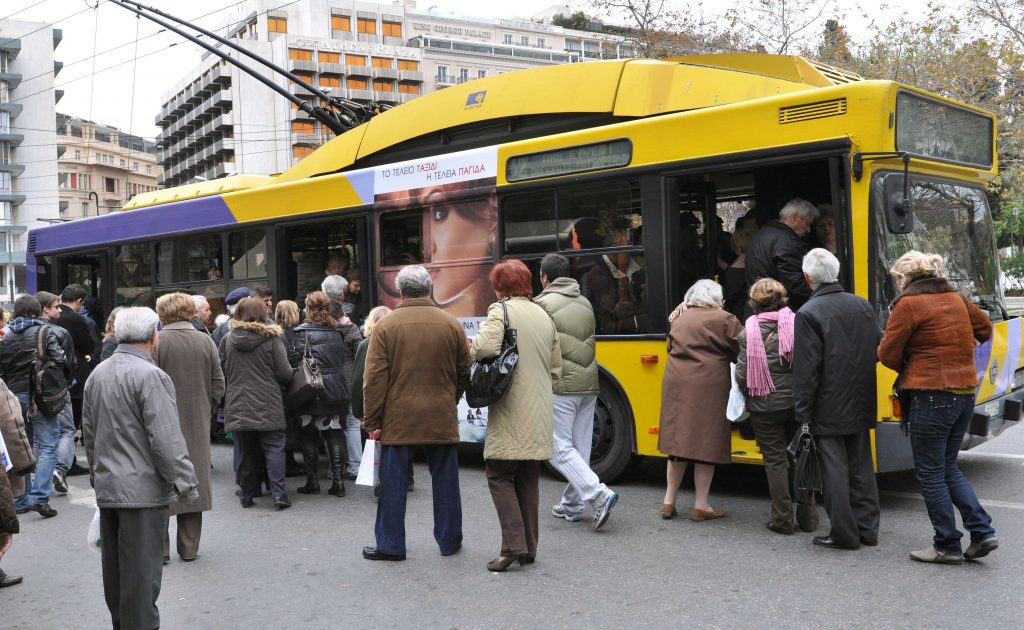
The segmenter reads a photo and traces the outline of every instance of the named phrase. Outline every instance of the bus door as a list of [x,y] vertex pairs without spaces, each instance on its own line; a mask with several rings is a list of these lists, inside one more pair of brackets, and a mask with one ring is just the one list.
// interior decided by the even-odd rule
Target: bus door
[[366,286],[370,276],[368,252],[367,219],[365,215],[285,225],[280,228],[277,236],[278,250],[278,281],[275,293],[275,299],[293,299],[302,307],[306,294],[319,290],[326,275],[342,275],[349,281],[349,290],[345,301],[352,305],[350,316],[360,325],[371,307],[370,288]]
[[71,284],[78,284],[84,287],[89,294],[99,300],[104,311],[112,307],[112,295],[108,295],[111,289],[110,283],[103,280],[110,277],[108,253],[105,249],[93,252],[80,253],[58,256],[58,272],[55,277],[51,277],[48,290],[59,295],[65,287]]
[[687,289],[700,279],[717,277],[721,266],[719,259],[719,241],[724,235],[715,210],[716,190],[713,184],[692,176],[665,178],[666,228],[664,233],[667,268],[669,270],[667,303],[670,310],[680,303]]

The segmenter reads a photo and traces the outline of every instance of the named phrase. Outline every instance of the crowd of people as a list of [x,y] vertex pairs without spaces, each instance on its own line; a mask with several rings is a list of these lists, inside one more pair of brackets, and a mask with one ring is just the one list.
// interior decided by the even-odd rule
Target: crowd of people
[[[151,308],[114,308],[99,335],[99,323],[82,314],[85,288],[71,284],[58,296],[45,292],[19,298],[0,346],[0,425],[14,468],[0,475],[0,558],[9,547],[21,513],[57,516],[49,497],[67,491],[66,474],[90,473],[100,515],[104,591],[115,627],[157,627],[161,567],[170,561],[169,517],[177,518],[176,554],[187,563],[198,558],[204,512],[212,509],[210,429],[221,418],[233,441],[236,492],[241,508],[251,508],[267,488],[277,510],[291,508],[286,479],[291,469],[306,475],[299,494],[320,494],[321,448],[326,452],[327,494],[341,498],[359,469],[363,433],[380,443],[378,500],[373,542],[361,551],[366,560],[406,560],[405,514],[414,454],[424,455],[432,478],[434,537],[443,557],[460,552],[463,535],[458,466],[458,403],[467,387],[471,365],[500,355],[512,328],[519,358],[509,389],[489,407],[484,470],[501,533],[501,548],[486,568],[494,573],[534,564],[538,555],[541,463],[548,462],[569,481],[550,514],[577,523],[589,509],[595,531],[605,526],[620,497],[589,468],[598,383],[594,312],[564,256],[549,253],[540,263],[538,296],[529,267],[515,258],[495,264],[488,277],[497,300],[473,338],[432,299],[432,275],[421,265],[404,266],[394,279],[400,302],[368,311],[363,331],[353,320],[346,278],[328,274],[319,291],[275,304],[269,289],[239,287],[225,297],[230,317],[214,325],[206,298],[179,293],[163,294]],[[703,523],[728,516],[710,502],[714,467],[732,462],[726,407],[733,381],[744,394],[755,438],[763,456],[771,499],[768,529],[783,536],[818,528],[815,502],[795,502],[786,445],[802,429],[812,433],[820,460],[829,533],[812,538],[815,545],[850,550],[878,544],[880,509],[871,456],[870,431],[876,423],[876,362],[899,372],[917,473],[935,532],[932,546],[910,554],[916,561],[952,564],[983,557],[999,546],[990,519],[957,467],[956,456],[971,417],[976,384],[973,347],[993,334],[989,318],[947,281],[941,256],[910,251],[890,270],[900,291],[884,334],[868,301],[842,289],[833,228],[816,235],[823,247],[806,250],[803,239],[821,212],[809,202],[794,200],[783,208],[778,221],[734,234],[739,260],[742,308],[725,309],[737,293],[709,279],[696,281],[669,317],[668,360],[663,379],[659,447],[668,457],[662,519],[677,516],[677,493],[690,463],[696,490],[688,518]],[[323,385],[313,397],[295,393],[314,363]],[[76,427],[80,428],[89,466],[74,463]],[[953,509],[960,511],[971,542],[963,551]],[[21,581],[0,571],[0,588]]]

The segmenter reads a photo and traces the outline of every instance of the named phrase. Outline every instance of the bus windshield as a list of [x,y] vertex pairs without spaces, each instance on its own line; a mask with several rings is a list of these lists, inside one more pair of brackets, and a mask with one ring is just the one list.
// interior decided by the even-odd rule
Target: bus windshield
[[992,221],[984,191],[980,188],[946,180],[911,176],[913,231],[908,234],[893,234],[887,229],[882,204],[883,198],[882,174],[877,174],[872,187],[872,206],[877,238],[877,262],[876,275],[880,319],[887,319],[890,303],[896,296],[895,286],[888,271],[901,255],[912,249],[928,253],[939,253],[945,257],[950,281],[994,320],[1004,319]]

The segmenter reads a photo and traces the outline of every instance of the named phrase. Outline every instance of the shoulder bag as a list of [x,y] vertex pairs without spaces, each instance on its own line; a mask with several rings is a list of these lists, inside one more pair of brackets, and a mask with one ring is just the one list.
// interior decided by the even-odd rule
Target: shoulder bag
[[466,398],[468,405],[476,408],[485,407],[501,399],[510,386],[519,357],[517,342],[517,331],[510,327],[506,302],[500,301],[503,311],[504,333],[500,351],[497,357],[475,361],[470,369]]
[[37,335],[36,353],[33,362],[31,375],[32,379],[30,407],[35,407],[29,410],[30,417],[37,412],[49,418],[56,417],[65,407],[68,388],[68,381],[63,367],[46,357],[44,346],[45,336],[49,329],[49,325],[41,325]]
[[285,401],[289,407],[295,408],[300,407],[313,400],[320,394],[325,391],[325,384],[318,361],[312,355],[309,348],[309,333],[306,331],[303,356],[293,376],[285,397]]

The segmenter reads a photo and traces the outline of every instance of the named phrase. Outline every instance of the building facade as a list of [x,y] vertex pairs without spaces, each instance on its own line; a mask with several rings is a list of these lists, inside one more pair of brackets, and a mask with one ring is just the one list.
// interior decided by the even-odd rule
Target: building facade
[[57,141],[62,148],[62,154],[58,161],[58,181],[60,218],[66,220],[78,219],[120,210],[134,195],[156,190],[160,169],[157,163],[156,146],[154,142],[121,131],[116,128],[58,114]]
[[54,89],[54,79],[63,64],[54,60],[54,52],[62,37],[61,31],[46,24],[13,20],[0,20],[0,230],[3,236],[3,244],[0,248],[0,265],[3,287],[0,294],[10,301],[25,288],[26,230],[41,225],[38,221],[58,219],[56,116],[56,103],[63,95],[63,91]]
[[[520,69],[591,60],[631,57],[634,51],[620,36],[575,31],[538,20],[468,18],[417,10],[414,0],[384,4],[345,0],[310,0],[300,3],[277,0],[250,0],[238,8],[220,35],[291,72],[317,90],[352,101],[393,106],[450,85]],[[158,182],[166,187],[241,173],[262,175],[285,171],[332,137],[333,133],[285,98],[228,62],[208,54],[199,66],[167,93],[155,123],[160,127],[158,160],[164,171]],[[238,57],[299,99],[312,104],[324,104],[313,92],[232,51],[231,57]]]

